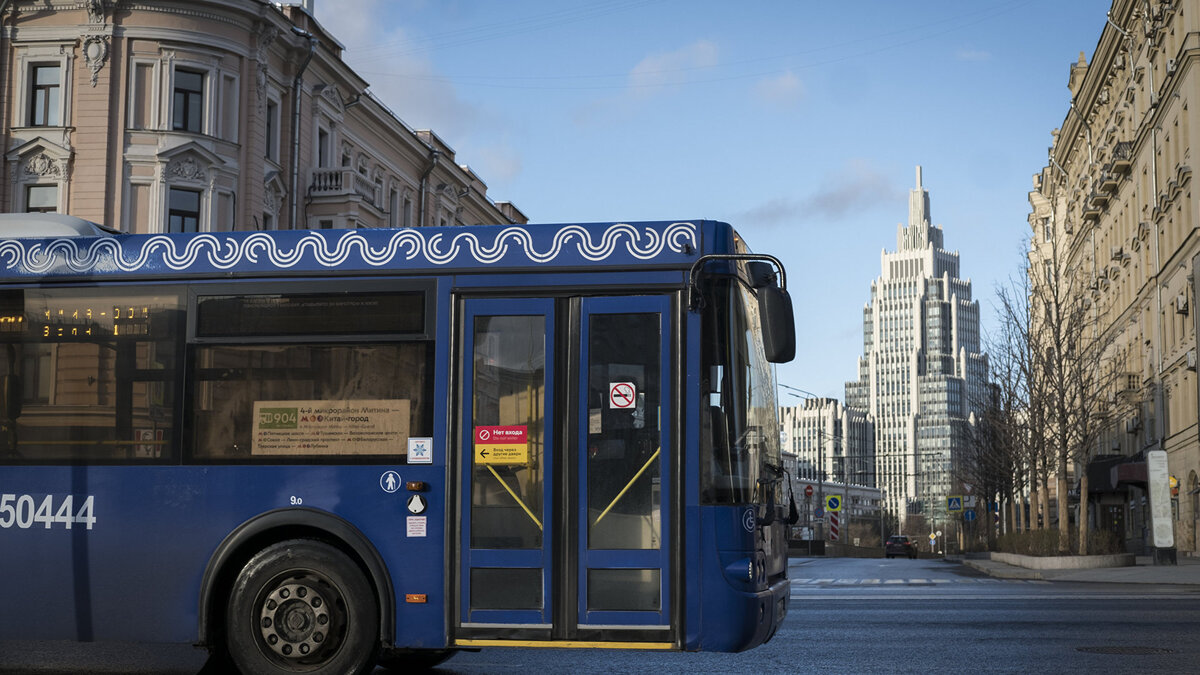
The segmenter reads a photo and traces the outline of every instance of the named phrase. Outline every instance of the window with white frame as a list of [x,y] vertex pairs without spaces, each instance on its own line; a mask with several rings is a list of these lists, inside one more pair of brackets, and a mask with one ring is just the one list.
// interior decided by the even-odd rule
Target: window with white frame
[[175,71],[172,105],[172,130],[200,133],[204,132],[204,95],[205,73],[178,67]]
[[33,184],[26,186],[26,203],[25,212],[32,213],[55,213],[58,209],[58,185]]
[[201,195],[201,191],[178,188],[170,188],[168,196],[168,223],[167,232],[172,233],[199,232]]
[[28,109],[27,126],[60,126],[61,75],[62,71],[59,63],[33,63],[29,67]]

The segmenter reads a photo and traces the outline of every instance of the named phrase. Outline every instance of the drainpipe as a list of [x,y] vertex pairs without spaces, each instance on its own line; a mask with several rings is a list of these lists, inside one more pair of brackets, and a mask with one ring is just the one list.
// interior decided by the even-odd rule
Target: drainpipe
[[421,227],[425,226],[426,195],[428,179],[438,164],[441,152],[435,149],[431,149],[430,162],[427,168],[421,177],[420,186],[417,227]]
[[309,48],[308,53],[299,67],[293,81],[292,94],[293,101],[292,112],[292,137],[289,229],[298,229],[297,225],[299,194],[299,160],[301,105],[301,93],[303,82],[303,74],[308,66],[315,52],[317,41],[309,32],[303,30],[296,26],[292,26],[292,32],[296,35],[309,40]]

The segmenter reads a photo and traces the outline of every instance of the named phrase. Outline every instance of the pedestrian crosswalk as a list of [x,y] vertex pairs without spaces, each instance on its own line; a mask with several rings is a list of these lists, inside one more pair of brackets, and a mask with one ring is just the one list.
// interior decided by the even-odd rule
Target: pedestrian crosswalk
[[1020,583],[1027,584],[1050,584],[1044,580],[1020,579],[1000,579],[988,577],[969,578],[909,578],[891,579],[869,578],[791,578],[792,587],[803,586],[830,587],[853,586],[876,586],[880,587],[897,586],[943,586],[947,587],[967,585]]

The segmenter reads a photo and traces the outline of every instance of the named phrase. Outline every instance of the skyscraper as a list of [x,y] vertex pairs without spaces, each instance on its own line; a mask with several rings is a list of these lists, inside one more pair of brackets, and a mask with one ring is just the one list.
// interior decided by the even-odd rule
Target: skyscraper
[[875,459],[876,485],[884,490],[884,502],[889,515],[907,533],[917,528],[927,531],[946,518],[946,497],[963,490],[955,470],[964,449],[971,415],[986,395],[987,359],[981,352],[979,305],[972,298],[970,281],[960,278],[959,253],[943,250],[943,229],[931,225],[929,195],[922,185],[922,171],[916,167],[916,187],[910,193],[908,223],[897,228],[897,251],[881,253],[881,275],[871,283],[871,296],[863,311],[863,356],[859,359],[857,380],[846,384],[846,405],[868,412],[875,419]]

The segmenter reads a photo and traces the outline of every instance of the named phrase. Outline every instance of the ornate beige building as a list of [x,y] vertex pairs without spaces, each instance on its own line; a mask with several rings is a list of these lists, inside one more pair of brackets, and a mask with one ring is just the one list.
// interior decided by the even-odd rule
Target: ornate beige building
[[0,167],[0,212],[55,211],[93,220],[127,232],[154,232],[523,223],[526,217],[510,203],[490,201],[485,183],[433,132],[412,130],[368,91],[368,84],[342,61],[343,46],[302,7],[255,0],[138,1],[134,0],[0,0],[0,137],[5,155]]
[[1104,428],[1089,465],[1091,525],[1123,533],[1131,546],[1150,545],[1144,452],[1160,448],[1168,453],[1168,472],[1179,484],[1171,498],[1175,545],[1181,554],[1197,553],[1197,530],[1200,525],[1200,447],[1198,432],[1196,264],[1200,249],[1200,214],[1192,194],[1191,141],[1200,123],[1200,0],[1114,0],[1090,64],[1082,54],[1069,73],[1070,104],[1060,129],[1055,131],[1047,165],[1034,179],[1029,220],[1033,236],[1030,259],[1033,274],[1039,274],[1055,249],[1062,252],[1064,273],[1085,275],[1098,331],[1108,345],[1105,362],[1115,364],[1116,375],[1107,387]]

